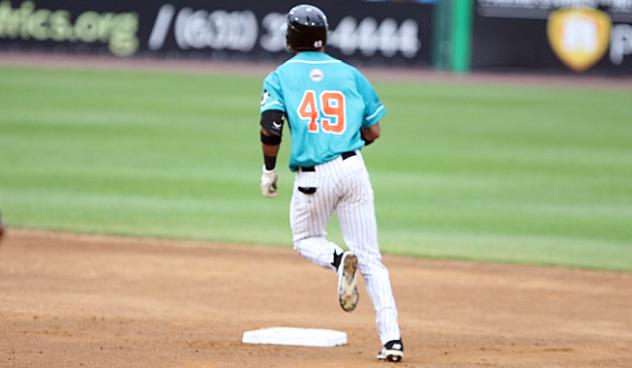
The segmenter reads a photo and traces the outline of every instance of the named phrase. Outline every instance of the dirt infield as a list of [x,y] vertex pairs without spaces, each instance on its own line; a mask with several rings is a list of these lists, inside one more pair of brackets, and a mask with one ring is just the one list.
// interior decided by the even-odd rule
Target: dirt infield
[[[371,306],[362,285],[360,306],[351,315],[341,311],[335,300],[335,275],[310,264],[289,249],[272,249],[191,242],[76,235],[20,230],[11,230],[0,246],[0,367],[352,367],[389,366],[375,361],[378,344]],[[551,268],[421,260],[385,256],[398,302],[407,353],[403,367],[632,367],[632,274]],[[239,341],[244,330],[272,326],[298,326],[339,329],[349,333],[349,345],[330,349],[242,345]]]

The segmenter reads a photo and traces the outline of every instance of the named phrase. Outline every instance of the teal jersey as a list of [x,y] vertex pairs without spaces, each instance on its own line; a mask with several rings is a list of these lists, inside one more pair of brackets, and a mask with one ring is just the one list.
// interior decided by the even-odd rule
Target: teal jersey
[[355,68],[324,53],[318,52],[302,52],[281,65],[266,77],[260,111],[279,110],[286,115],[291,133],[290,169],[296,171],[299,166],[313,166],[330,161],[338,157],[341,153],[361,149],[365,144],[361,137],[360,129],[372,126],[378,122],[385,113],[385,109],[369,81]]

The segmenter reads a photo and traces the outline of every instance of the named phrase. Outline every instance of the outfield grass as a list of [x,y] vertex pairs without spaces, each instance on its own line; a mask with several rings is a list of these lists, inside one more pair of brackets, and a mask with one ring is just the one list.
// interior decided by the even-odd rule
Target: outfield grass
[[[632,96],[631,92],[582,88],[527,87],[382,81],[374,84],[390,112],[383,122],[383,139],[363,151],[374,183],[381,246],[385,252],[409,255],[559,265],[632,271]],[[257,126],[261,78],[177,73],[119,71],[79,71],[0,67],[0,209],[11,226],[86,232],[197,239],[291,246],[288,213],[292,176],[281,166],[280,195],[275,201],[262,198],[258,187],[261,165]],[[341,241],[337,225],[332,221],[331,238]],[[281,163],[287,162],[288,143],[282,148]]]

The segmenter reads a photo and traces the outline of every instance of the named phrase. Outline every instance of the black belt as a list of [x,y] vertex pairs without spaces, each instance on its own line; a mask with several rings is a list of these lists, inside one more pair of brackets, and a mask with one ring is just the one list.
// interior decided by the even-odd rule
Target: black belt
[[[356,155],[356,152],[354,151],[350,151],[346,152],[343,152],[341,155],[342,159],[345,160]],[[314,172],[315,170],[315,166],[303,167],[305,166],[299,166],[299,170],[305,172]]]

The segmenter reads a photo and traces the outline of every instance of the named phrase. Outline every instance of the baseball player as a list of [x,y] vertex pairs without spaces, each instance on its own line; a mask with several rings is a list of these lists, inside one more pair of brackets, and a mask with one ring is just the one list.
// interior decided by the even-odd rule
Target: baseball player
[[[276,159],[282,137],[283,125],[287,122],[292,136],[289,167],[296,174],[290,209],[290,217],[294,248],[304,257],[318,265],[338,273],[338,298],[342,309],[348,312],[353,311],[359,300],[355,273],[358,268],[364,279],[375,309],[377,327],[382,346],[377,359],[398,362],[403,359],[403,346],[399,329],[397,311],[387,270],[382,262],[377,239],[377,230],[373,200],[373,192],[360,150],[380,136],[379,120],[384,114],[384,108],[369,81],[355,68],[324,53],[327,37],[328,23],[325,15],[319,8],[309,5],[300,5],[291,9],[287,17],[286,37],[288,49],[296,55],[268,75],[264,82],[261,104],[261,135],[264,163],[260,186],[263,196],[273,198],[277,195]],[[326,238],[326,227],[333,210],[337,213],[344,240],[350,251],[346,251]]]

